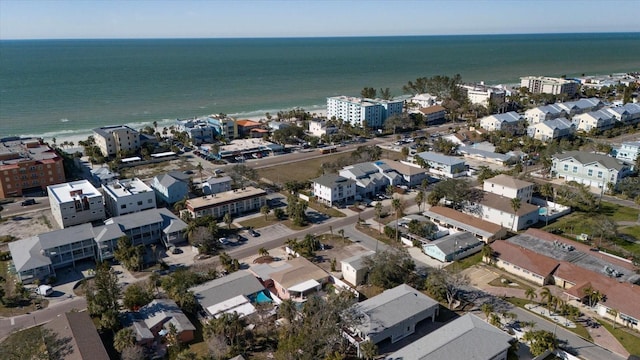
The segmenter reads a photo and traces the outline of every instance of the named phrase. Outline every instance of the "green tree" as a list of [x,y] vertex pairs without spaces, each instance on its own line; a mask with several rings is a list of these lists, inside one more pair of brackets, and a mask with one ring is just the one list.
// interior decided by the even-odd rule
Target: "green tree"
[[379,224],[379,232],[381,232],[381,217],[383,209],[383,207],[382,202],[379,201],[375,204],[374,209],[378,224]]
[[537,298],[537,294],[535,290],[535,289],[528,287],[525,291],[525,297],[530,301],[531,301],[535,298]]
[[365,341],[359,345],[360,349],[361,357],[366,360],[372,360],[376,358],[378,354],[378,348],[373,342],[369,341]]
[[[518,198],[512,198],[510,202],[511,207],[514,212],[513,217],[512,225],[512,229],[514,229],[514,227],[516,227],[516,220],[518,216],[517,213],[518,211],[521,207],[521,200]],[[516,228],[515,231],[519,230]]]
[[142,267],[143,261],[144,247],[140,245],[138,246],[134,246],[131,240],[128,236],[125,235],[120,237],[117,241],[117,246],[114,252],[114,256],[116,260],[120,262],[124,267],[130,270],[138,270]]
[[381,98],[385,100],[391,100],[393,97],[392,92],[391,94],[390,88],[386,88],[382,89],[382,87],[379,91],[380,97]]
[[395,217],[395,240],[397,241],[399,240],[398,221],[399,217],[402,213],[404,209],[404,203],[398,198],[394,198],[392,201],[392,207],[394,211]]
[[523,340],[529,343],[529,347],[532,355],[535,356],[541,355],[543,353],[547,350],[553,350],[557,348],[558,344],[558,340],[556,336],[551,332],[544,330],[540,330],[536,331],[531,331],[524,333]]
[[135,283],[130,285],[125,289],[123,299],[123,305],[127,308],[131,310],[136,310],[152,301],[153,299],[153,295],[148,288],[139,284]]
[[421,212],[421,209],[424,204],[426,201],[426,196],[424,192],[422,191],[418,191],[418,192],[416,195],[414,201],[415,199],[416,204],[418,207],[419,212]]
[[494,307],[492,304],[488,303],[484,303],[481,307],[481,311],[484,313],[485,317],[487,320],[488,323],[490,315],[494,312]]
[[116,350],[121,353],[127,348],[135,345],[136,338],[132,328],[128,327],[130,328],[125,328],[118,331],[114,337],[113,345]]
[[553,297],[553,295],[550,290],[550,289],[546,287],[542,287],[541,291],[540,292],[540,298],[545,304],[549,304],[551,301]]
[[265,217],[265,221],[269,220],[268,219],[268,216],[271,211],[270,207],[267,205],[265,205],[260,208],[261,215],[262,213]]
[[368,270],[368,283],[385,289],[389,289],[404,283],[408,282],[410,274],[415,268],[415,264],[409,254],[405,251],[388,250],[390,251],[381,251],[364,258],[363,263],[364,267]]
[[368,98],[372,99],[376,98],[377,94],[377,92],[375,88],[371,87],[366,87],[362,89],[360,93],[363,98]]
[[294,319],[298,311],[295,302],[292,301],[294,300],[288,299],[284,299],[278,308],[278,316],[287,320],[290,322]]
[[486,244],[484,245],[483,246],[481,252],[483,259],[486,259],[487,262],[491,264],[494,260],[494,254],[492,249],[490,245]]
[[231,226],[233,222],[233,219],[230,213],[231,212],[226,212],[223,218],[224,223],[227,225],[228,229],[231,229]]
[[266,248],[262,247],[258,249],[258,255],[261,256],[269,256],[269,252]]
[[113,272],[108,264],[103,262],[97,265],[96,274],[92,282],[86,283],[85,288],[88,312],[92,315],[100,317],[101,327],[108,329],[115,330],[118,325],[118,318],[120,306],[119,302],[121,291],[118,281],[117,275]]
[[243,349],[246,341],[246,331],[245,329],[247,325],[246,320],[236,312],[231,313],[223,313],[219,316],[210,320],[205,325],[203,331],[206,338],[216,335],[223,336],[226,340],[228,345],[237,350]]

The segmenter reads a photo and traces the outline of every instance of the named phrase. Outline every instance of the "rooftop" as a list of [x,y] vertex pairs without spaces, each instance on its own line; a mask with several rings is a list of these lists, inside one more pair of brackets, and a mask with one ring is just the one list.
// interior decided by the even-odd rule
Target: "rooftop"
[[553,155],[553,158],[563,161],[567,159],[572,158],[583,165],[586,165],[594,163],[599,163],[608,169],[615,169],[619,171],[626,166],[621,160],[605,155],[581,151],[568,151],[563,153]]
[[200,197],[187,200],[186,205],[188,209],[197,209],[216,206],[222,204],[248,198],[255,197],[266,196],[266,191],[253,187],[245,187],[247,188],[238,189]]
[[207,282],[190,289],[195,295],[197,300],[204,309],[208,308],[240,295],[247,296],[254,294],[265,289],[255,276],[247,271],[241,270]]
[[95,133],[103,137],[110,137],[112,132],[117,131],[130,131],[135,134],[136,133],[138,133],[138,131],[128,126],[124,125],[113,125],[115,126],[110,126],[95,128],[93,130]]
[[48,193],[53,195],[59,203],[65,203],[80,199],[84,197],[102,197],[102,194],[87,180],[80,180],[77,181],[47,186]]
[[113,198],[119,198],[147,192],[152,192],[153,190],[146,184],[138,178],[128,179],[118,180],[114,182],[107,185],[103,185],[103,189],[110,194]]
[[285,289],[288,289],[309,280],[321,280],[329,277],[329,274],[322,269],[303,257],[297,257],[287,261],[287,264],[291,265],[291,267],[271,273],[271,278]]
[[172,225],[174,232],[187,227],[187,225],[182,220],[165,208],[154,208],[111,218],[104,221],[105,225],[117,224],[123,232],[124,231],[130,229],[158,223],[162,223],[163,230]]
[[373,251],[367,251],[360,253],[351,257],[341,260],[341,263],[349,264],[352,267],[357,270],[364,269],[364,261],[367,257],[371,256],[376,253]]
[[433,152],[426,151],[424,152],[418,153],[415,155],[422,158],[426,161],[431,161],[437,163],[451,166],[460,164],[464,164],[465,162],[464,160],[456,157],[448,156],[441,154]]
[[0,139],[0,166],[11,165],[16,165],[22,162],[37,161],[45,163],[54,161],[61,159],[56,152],[38,138],[18,138],[13,137]]
[[518,216],[522,216],[530,213],[536,211],[538,211],[539,207],[535,205],[529,203],[523,202],[520,203],[520,208],[515,212],[512,205],[512,199],[502,196],[490,193],[484,192],[483,198],[480,202],[481,204],[490,208],[499,210],[509,214],[515,214]]
[[319,184],[323,186],[332,188],[338,184],[351,185],[355,184],[354,180],[346,178],[336,174],[326,174],[318,178],[311,179],[312,182]]
[[400,161],[384,160],[384,163],[388,165],[392,169],[403,175],[408,175],[408,176],[421,174],[427,172],[427,170],[423,168],[405,163]]
[[484,237],[492,237],[502,229],[501,225],[494,224],[473,216],[458,211],[451,208],[438,206],[434,206],[423,213],[429,217],[478,234]]
[[196,330],[195,326],[190,321],[174,301],[169,299],[155,299],[148,304],[142,307],[137,313],[137,317],[141,319],[149,329],[153,328],[159,324],[163,323],[168,319],[176,328],[179,333],[186,330]]
[[418,109],[422,114],[427,115],[428,115],[444,111],[446,111],[446,110],[443,106],[437,105]]
[[514,189],[522,189],[527,188],[534,185],[533,183],[515,178],[511,176],[503,174],[500,174],[492,178],[485,180],[485,183],[490,183],[507,187]]
[[455,253],[459,249],[469,249],[484,243],[472,234],[473,233],[463,231],[446,236],[431,242],[424,245],[425,248],[431,246],[435,246],[446,255]]
[[85,359],[100,360],[109,360],[109,356],[95,327],[90,317],[87,312],[68,312],[59,315],[51,321],[43,326],[56,334],[57,339],[65,344],[65,350],[62,358],[65,360],[81,360]]

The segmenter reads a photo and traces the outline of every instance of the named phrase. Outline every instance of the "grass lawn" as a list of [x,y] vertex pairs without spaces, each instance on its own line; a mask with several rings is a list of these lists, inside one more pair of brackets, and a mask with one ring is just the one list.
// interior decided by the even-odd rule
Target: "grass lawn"
[[242,226],[246,228],[252,228],[257,229],[268,226],[276,224],[279,222],[273,215],[269,215],[265,221],[265,216],[261,216],[253,218],[240,222],[238,223]]
[[602,202],[600,206],[600,213],[612,218],[612,220],[617,221],[637,221],[640,210],[633,208],[622,206],[615,204],[607,202]]
[[454,268],[458,270],[463,270],[475,265],[481,262],[482,260],[482,256],[481,252],[479,252],[475,254],[455,262],[445,268],[449,269],[453,269]]
[[333,217],[345,217],[346,215],[340,211],[334,208],[326,206],[326,205],[315,202],[308,202],[308,207],[328,216]]
[[616,337],[616,338],[628,352],[635,355],[640,354],[640,337],[630,333],[625,330],[620,329],[617,324],[615,330],[612,324],[608,321],[598,320],[608,331]]
[[30,328],[18,331],[8,336],[0,345],[0,354],[5,354],[8,358],[11,355],[17,356],[22,355],[28,358],[39,358],[46,353],[45,346],[42,335],[43,335],[42,328],[41,326],[35,326]]
[[[24,301],[22,302],[21,306],[8,307],[4,304],[0,302],[0,316],[9,317],[25,314],[36,310],[36,301],[32,300]],[[13,275],[8,273],[9,261],[0,261],[0,275],[5,281],[0,286],[3,286],[6,294],[12,293],[11,288],[14,284],[13,279]],[[48,305],[48,300],[42,299],[40,303],[43,309]]]
[[306,225],[300,226],[293,224],[294,223],[290,220],[286,220],[282,222],[283,224],[293,230],[297,231],[302,230],[310,226],[310,225],[308,222]]
[[524,290],[529,289],[533,289],[532,287],[516,279],[511,278],[506,276],[502,276],[500,277],[495,279],[488,283],[490,285],[498,287],[514,288],[515,287],[508,284],[510,283],[504,283],[500,280],[505,279],[512,283],[518,284],[517,288],[524,289]]
[[[396,247],[400,245],[395,241],[395,239],[391,239],[386,236],[378,231],[377,227],[371,227],[367,225],[357,224],[356,229],[363,233],[384,243],[390,246]],[[381,228],[384,229],[384,227]]]

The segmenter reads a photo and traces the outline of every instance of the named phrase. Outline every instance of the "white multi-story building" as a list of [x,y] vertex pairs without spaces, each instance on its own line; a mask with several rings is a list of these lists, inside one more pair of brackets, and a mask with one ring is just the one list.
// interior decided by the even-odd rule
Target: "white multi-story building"
[[640,141],[636,141],[632,142],[626,142],[622,143],[620,148],[616,152],[616,158],[622,160],[626,162],[635,163],[636,160],[640,151]]
[[500,174],[492,178],[485,180],[483,186],[484,191],[512,199],[517,198],[524,202],[530,202],[534,191],[534,184],[526,181],[520,180],[504,174]]
[[334,174],[327,174],[312,180],[313,186],[313,194],[317,199],[319,201],[330,206],[332,206],[337,203],[344,203],[355,200],[356,190],[356,183],[353,179],[348,179],[342,176]]
[[215,128],[211,125],[203,118],[193,118],[195,119],[177,120],[176,123],[176,130],[182,132],[186,132],[191,140],[192,144],[197,145],[204,143],[213,143],[218,133]]
[[105,219],[105,212],[102,195],[88,180],[79,180],[79,181],[47,186],[50,205],[53,217],[62,228],[91,222]]
[[575,124],[564,118],[558,118],[556,119],[548,120],[534,124],[528,127],[527,132],[529,136],[544,142],[570,136],[574,134],[576,129]]
[[419,108],[424,108],[432,106],[436,104],[437,98],[437,97],[427,93],[422,93],[424,94],[419,94],[409,99],[409,102],[418,105]]
[[504,103],[506,99],[506,94],[505,90],[484,85],[482,82],[481,84],[467,85],[460,85],[466,92],[468,98],[471,103],[481,105],[486,107],[490,104],[496,105],[500,105]]
[[351,125],[361,127],[365,123],[367,127],[374,128],[381,128],[388,117],[401,114],[403,109],[403,101],[399,100],[366,99],[343,96],[327,97],[327,118],[333,118],[340,119],[351,124]]
[[610,183],[614,186],[623,178],[629,175],[631,172],[630,166],[618,159],[606,155],[577,151],[569,151],[562,154],[557,154],[552,157],[553,162],[551,172],[554,177],[577,182],[589,186],[602,188]]
[[602,131],[613,128],[616,122],[615,117],[609,112],[602,110],[597,110],[599,111],[590,112],[576,115],[572,118],[572,122],[576,125],[577,130],[581,130],[585,132],[589,132],[592,130]]
[[133,179],[119,180],[109,184],[101,185],[104,193],[105,205],[108,215],[113,217],[141,211],[156,208],[156,195],[152,188],[147,185],[137,177]]
[[527,110],[524,115],[525,118],[529,125],[533,125],[545,121],[563,117],[567,117],[567,112],[557,104],[551,104],[549,105],[541,106]]
[[215,128],[216,132],[226,139],[234,139],[238,137],[238,129],[237,124],[235,119],[228,117],[221,117],[218,115],[209,115],[206,120],[208,124]]
[[337,132],[338,131],[337,127],[327,124],[327,121],[317,119],[315,120],[309,121],[309,133],[314,136],[318,137],[327,136]]
[[572,96],[576,93],[579,85],[579,83],[575,81],[562,78],[557,78],[538,76],[521,77],[521,87],[525,87],[532,93],[536,94],[545,93],[557,95],[561,94],[565,94]]
[[484,117],[480,121],[480,126],[484,129],[488,131],[504,131],[516,133],[524,129],[525,120],[521,115],[513,111],[501,114],[496,114]]
[[140,148],[140,137],[139,132],[125,125],[118,125],[114,126],[110,126],[93,129],[95,142],[104,156],[115,156],[120,153],[137,152]]
[[390,185],[396,186],[402,184],[403,178],[400,174],[384,162],[380,161],[354,164],[345,167],[338,172],[340,176],[356,181],[356,192],[363,197],[371,198],[376,195],[384,191]]

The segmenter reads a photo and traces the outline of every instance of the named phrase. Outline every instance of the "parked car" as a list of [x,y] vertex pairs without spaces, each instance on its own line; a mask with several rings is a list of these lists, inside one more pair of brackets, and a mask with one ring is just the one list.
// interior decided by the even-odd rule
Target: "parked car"
[[256,237],[260,236],[260,234],[256,231],[253,229],[249,229],[248,232],[251,236]]
[[36,204],[36,203],[35,199],[29,199],[25,200],[21,202],[21,206],[27,206]]
[[219,243],[221,243],[223,245],[227,245],[229,244],[229,240],[228,239],[223,237],[224,238],[219,238]]

